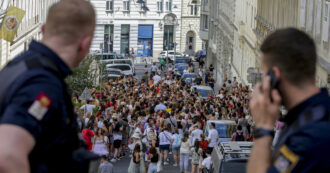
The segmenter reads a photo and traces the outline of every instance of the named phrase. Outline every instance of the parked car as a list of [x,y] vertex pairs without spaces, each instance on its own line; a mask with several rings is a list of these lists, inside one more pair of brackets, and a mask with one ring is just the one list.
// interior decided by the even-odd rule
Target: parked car
[[127,64],[131,66],[132,68],[133,73],[135,73],[135,66],[132,60],[130,59],[110,59],[112,60],[108,60],[106,64]]
[[107,73],[108,80],[113,79],[111,80],[116,80],[118,78],[123,75],[122,70],[115,68],[108,68],[106,69]]
[[110,68],[120,69],[124,75],[129,76],[131,75],[132,76],[134,75],[132,67],[128,64],[107,64],[106,67],[106,69],[112,69]]
[[219,138],[218,142],[226,142],[230,141],[231,137],[231,136],[235,131],[236,133],[236,126],[237,126],[235,121],[227,120],[208,120],[204,129],[206,136],[208,136],[209,128],[209,127],[211,123],[215,123],[215,128],[218,132]]
[[114,52],[110,53],[98,53],[93,55],[96,56],[97,59],[100,60],[101,63],[106,63],[110,61],[108,60],[119,59],[123,59],[125,58],[121,55],[117,54]]
[[182,76],[185,69],[189,67],[190,58],[189,60],[189,58],[181,57],[176,57],[174,63],[174,74],[177,76]]
[[170,57],[169,58],[172,62],[174,61],[176,57],[188,57],[190,56],[181,52],[176,52],[172,50],[168,51],[163,51],[160,53],[158,58],[161,59],[165,59],[166,57]]
[[197,86],[192,86],[191,89],[191,91],[194,91],[196,88],[197,92],[197,93],[201,93],[202,97],[205,98],[206,98],[211,95],[212,96],[214,96],[215,95],[213,89],[209,86],[195,85]]
[[184,73],[182,76],[183,80],[184,78],[187,85],[189,83],[193,86],[196,84],[194,83],[193,83],[196,77],[196,74],[194,73]]
[[252,147],[253,146],[253,142],[221,142],[220,144],[214,147],[211,157],[212,164],[211,167],[211,172],[216,173],[244,173],[246,172],[246,168],[249,156],[250,156]]

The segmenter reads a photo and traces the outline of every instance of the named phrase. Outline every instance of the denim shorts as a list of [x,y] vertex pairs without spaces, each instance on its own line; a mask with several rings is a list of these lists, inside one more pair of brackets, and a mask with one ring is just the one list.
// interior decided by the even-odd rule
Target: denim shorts
[[175,153],[179,153],[180,149],[180,146],[173,146],[172,148],[172,152]]
[[167,145],[159,145],[159,150],[161,151],[165,151],[163,150],[169,151],[170,149],[170,145],[169,144]]

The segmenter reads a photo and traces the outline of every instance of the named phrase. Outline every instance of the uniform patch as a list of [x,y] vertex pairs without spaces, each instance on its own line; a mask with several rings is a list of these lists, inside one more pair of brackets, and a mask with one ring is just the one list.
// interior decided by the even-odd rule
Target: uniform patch
[[38,120],[42,120],[45,115],[49,109],[49,108],[51,104],[51,100],[46,94],[42,93],[39,94],[39,95],[29,108],[27,112]]
[[275,161],[274,166],[280,173],[287,173],[291,172],[298,162],[299,160],[299,156],[298,156],[294,153],[285,145],[283,145],[280,149],[278,153]]

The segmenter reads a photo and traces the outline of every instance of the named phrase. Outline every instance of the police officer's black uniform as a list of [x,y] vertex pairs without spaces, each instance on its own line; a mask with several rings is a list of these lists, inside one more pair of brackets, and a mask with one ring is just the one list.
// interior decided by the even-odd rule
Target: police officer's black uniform
[[[79,147],[79,141],[77,131],[77,123],[70,97],[67,91],[67,87],[64,80],[71,72],[70,68],[51,50],[43,44],[32,41],[28,51],[19,56],[10,62],[0,73],[0,80],[4,83],[11,80],[11,76],[16,76],[9,88],[4,88],[0,86],[0,94],[3,94],[0,100],[0,124],[13,124],[22,127],[32,135],[36,142],[35,146],[29,157],[31,172],[82,172],[84,168],[75,161],[74,157],[81,159],[79,152],[75,152]],[[21,68],[26,68],[24,72],[18,74]]]
[[292,172],[330,173],[330,99],[326,89],[322,89],[321,92],[306,100],[289,111],[283,120],[285,124],[280,134],[279,140],[275,146],[273,154],[273,164],[267,173]]

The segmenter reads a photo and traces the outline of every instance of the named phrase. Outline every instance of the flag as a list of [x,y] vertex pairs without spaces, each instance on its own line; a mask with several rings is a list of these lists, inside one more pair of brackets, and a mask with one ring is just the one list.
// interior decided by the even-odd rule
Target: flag
[[13,41],[16,34],[18,28],[25,14],[25,11],[16,7],[12,6],[10,6],[2,22],[0,38],[1,38],[8,41],[8,42],[12,42]]

